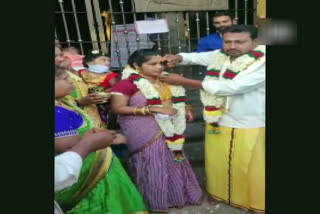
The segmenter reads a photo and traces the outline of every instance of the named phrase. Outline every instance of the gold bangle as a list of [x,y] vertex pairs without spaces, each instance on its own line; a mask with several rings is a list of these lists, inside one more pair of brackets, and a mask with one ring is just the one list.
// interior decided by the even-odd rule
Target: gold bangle
[[152,114],[150,110],[150,107],[148,106],[146,107],[147,111],[147,114],[150,115]]
[[137,112],[137,107],[135,107],[133,111],[133,114],[136,115],[137,114],[136,110]]
[[145,107],[142,107],[141,109],[142,115],[146,115],[145,111]]
[[142,115],[142,109],[137,107],[136,110],[136,114],[138,115]]

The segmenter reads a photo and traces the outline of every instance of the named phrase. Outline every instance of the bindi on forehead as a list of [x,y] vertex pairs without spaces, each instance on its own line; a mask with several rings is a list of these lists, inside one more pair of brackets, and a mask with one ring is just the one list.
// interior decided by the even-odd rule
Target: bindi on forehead
[[157,56],[153,56],[147,61],[152,63],[153,62],[159,62],[159,63],[163,61],[163,58],[159,55],[155,55]]

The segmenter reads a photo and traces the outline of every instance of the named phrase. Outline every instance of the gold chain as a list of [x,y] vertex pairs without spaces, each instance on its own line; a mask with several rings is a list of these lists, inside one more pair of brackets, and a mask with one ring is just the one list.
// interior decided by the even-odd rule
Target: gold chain
[[[160,86],[156,86],[155,84],[150,83],[153,87],[158,93],[162,102],[163,106],[166,107],[172,106],[171,99],[171,97],[172,95],[169,87],[168,84],[165,83],[160,81],[157,78],[158,85]],[[142,73],[138,71],[139,75],[145,78],[145,75],[141,74]]]

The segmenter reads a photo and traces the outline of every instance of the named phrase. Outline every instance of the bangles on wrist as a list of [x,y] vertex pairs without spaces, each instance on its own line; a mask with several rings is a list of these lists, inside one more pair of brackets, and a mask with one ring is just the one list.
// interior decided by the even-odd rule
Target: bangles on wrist
[[135,115],[151,115],[152,113],[149,107],[150,106],[146,106],[144,107],[138,107],[140,108],[136,107],[134,108],[133,113]]

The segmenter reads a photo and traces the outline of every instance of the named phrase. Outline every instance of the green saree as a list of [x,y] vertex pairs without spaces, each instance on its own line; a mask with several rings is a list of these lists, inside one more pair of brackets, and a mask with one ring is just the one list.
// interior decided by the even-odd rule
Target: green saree
[[[109,147],[90,154],[83,162],[83,164],[78,181],[72,186],[55,193],[55,198],[66,214],[144,214],[148,213],[145,205],[141,196],[132,182],[126,173],[119,160],[113,153],[110,147]],[[81,135],[87,130],[95,126],[91,121],[86,113],[69,100],[64,100],[59,106],[69,110],[73,110],[80,114],[83,119],[83,124],[78,130],[79,135]]]

